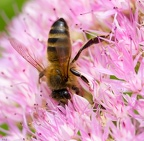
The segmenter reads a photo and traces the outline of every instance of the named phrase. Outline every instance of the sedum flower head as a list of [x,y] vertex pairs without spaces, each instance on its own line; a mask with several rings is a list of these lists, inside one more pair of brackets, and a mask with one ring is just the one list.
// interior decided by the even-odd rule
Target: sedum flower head
[[[22,13],[15,17],[8,26],[7,33],[2,33],[0,37],[0,45],[2,48],[2,54],[0,60],[0,84],[1,92],[0,105],[1,109],[0,118],[0,130],[4,135],[0,137],[9,141],[13,140],[50,141],[139,141],[143,141],[144,135],[144,113],[144,90],[143,83],[144,73],[143,74],[144,67],[143,50],[144,43],[143,20],[144,6],[142,0],[122,0],[118,1],[114,0],[99,0],[95,1],[81,0],[77,1],[69,0],[71,1],[64,0],[60,1],[56,0],[36,0],[27,2],[23,9]],[[93,45],[82,53],[76,64],[77,68],[90,82],[89,86],[80,79],[77,80],[83,90],[82,93],[83,97],[72,93],[72,97],[66,105],[61,105],[51,97],[51,91],[44,80],[38,85],[39,72],[15,51],[9,41],[9,38],[14,38],[21,42],[28,49],[32,56],[45,66],[48,65],[46,53],[48,34],[52,24],[60,17],[64,18],[67,22],[69,26],[72,43],[72,59],[85,42],[90,38],[98,36],[109,35],[105,38],[99,38],[100,43]]]

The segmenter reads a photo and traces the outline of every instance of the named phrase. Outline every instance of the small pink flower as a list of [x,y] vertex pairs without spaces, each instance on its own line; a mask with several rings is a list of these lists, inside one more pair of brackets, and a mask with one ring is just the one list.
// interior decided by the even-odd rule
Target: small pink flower
[[[54,141],[62,141],[67,140],[74,141],[78,140],[87,141],[95,140],[100,141],[112,140],[121,141],[132,141],[143,140],[144,136],[143,132],[144,126],[143,117],[143,99],[144,95],[143,72],[144,68],[143,61],[144,32],[143,23],[143,13],[144,9],[142,1],[123,0],[119,1],[111,0],[105,0],[89,1],[85,0],[75,1],[60,1],[38,0],[27,2],[23,9],[22,13],[13,19],[7,28],[8,34],[2,33],[0,37],[0,44],[3,49],[0,61],[0,78],[1,82],[0,86],[1,90],[0,106],[1,110],[0,119],[1,124],[5,123],[9,127],[7,131],[0,126],[0,130],[7,135],[2,139],[13,140],[35,140],[43,141],[47,140]],[[77,69],[90,81],[89,86],[79,79],[77,80],[84,91],[82,93],[84,97],[73,94],[71,99],[67,105],[59,105],[51,96],[51,91],[44,80],[38,85],[39,72],[12,48],[13,44],[9,42],[10,38],[17,39],[21,45],[26,47],[29,51],[31,56],[46,67],[48,64],[46,55],[48,34],[52,24],[60,17],[64,18],[69,26],[72,43],[72,53],[71,57],[72,59],[88,38],[105,35],[110,35],[105,38],[100,37],[97,39],[104,41],[94,45],[82,52],[79,59],[76,61]]]

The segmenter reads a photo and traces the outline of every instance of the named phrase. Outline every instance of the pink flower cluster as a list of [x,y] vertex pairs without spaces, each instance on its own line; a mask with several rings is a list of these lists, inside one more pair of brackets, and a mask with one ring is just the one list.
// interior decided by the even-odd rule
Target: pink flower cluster
[[[0,137],[2,140],[13,141],[75,141],[144,141],[144,61],[143,57],[144,47],[144,28],[143,24],[144,14],[144,2],[141,0],[83,0],[76,1],[72,0],[36,0],[30,1],[25,5],[21,14],[14,18],[8,26],[7,33],[1,33],[0,38],[1,53],[0,64],[0,114],[0,131],[6,134]],[[15,38],[25,45],[32,55],[40,61],[45,66],[47,65],[46,52],[48,33],[53,22],[62,17],[65,19],[69,25],[72,43],[72,59],[88,38],[110,34],[107,38],[103,38],[103,42],[94,45],[82,53],[76,64],[78,69],[83,75],[87,77],[90,82],[90,87],[79,79],[78,80],[82,88],[92,97],[90,101],[86,98],[73,94],[71,100],[66,106],[58,105],[58,102],[51,98],[51,91],[44,80],[39,86],[38,82],[39,72],[25,60],[14,50],[9,41],[9,37]],[[8,129],[5,129],[2,125],[7,124]]]

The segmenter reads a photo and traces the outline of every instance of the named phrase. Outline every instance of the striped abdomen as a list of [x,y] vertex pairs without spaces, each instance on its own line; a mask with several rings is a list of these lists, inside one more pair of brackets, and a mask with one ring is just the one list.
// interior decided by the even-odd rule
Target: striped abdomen
[[49,33],[48,44],[47,52],[48,54],[48,60],[52,63],[54,63],[60,61],[62,63],[66,63],[66,65],[69,60],[71,53],[71,47],[69,31],[67,24],[63,18],[58,19],[56,22],[54,22]]

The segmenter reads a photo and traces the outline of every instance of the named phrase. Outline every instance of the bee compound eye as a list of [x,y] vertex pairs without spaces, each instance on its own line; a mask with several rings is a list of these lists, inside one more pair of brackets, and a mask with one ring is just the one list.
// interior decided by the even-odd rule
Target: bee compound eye
[[57,94],[56,91],[52,91],[52,95],[51,93],[52,97],[53,98],[57,98]]
[[67,91],[69,90],[64,90],[63,93],[63,97],[67,99],[70,99],[71,97],[69,92]]
[[62,98],[69,99],[71,98],[70,94],[67,89],[62,89],[58,90],[53,90],[52,93],[52,97],[56,99],[59,98],[61,98],[64,99]]

